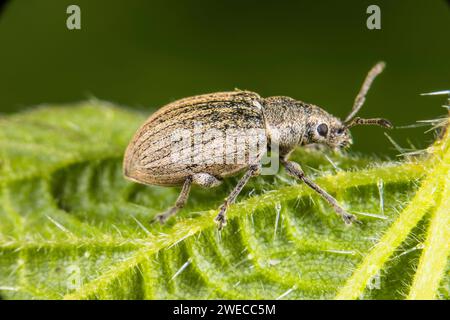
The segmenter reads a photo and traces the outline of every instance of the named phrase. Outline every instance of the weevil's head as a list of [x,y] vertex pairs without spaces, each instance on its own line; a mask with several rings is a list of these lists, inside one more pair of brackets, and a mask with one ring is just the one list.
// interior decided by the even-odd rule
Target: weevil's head
[[272,135],[273,128],[279,129],[280,133],[279,143],[280,147],[285,153],[289,153],[295,146],[315,143],[327,145],[334,150],[349,147],[352,143],[352,139],[349,128],[358,125],[375,125],[387,128],[393,128],[392,124],[388,120],[381,118],[376,118],[364,119],[356,116],[364,103],[367,92],[376,76],[382,72],[384,68],[384,62],[379,62],[370,70],[358,94],[355,99],[352,110],[343,121],[328,113],[320,107],[292,99],[288,97],[271,97],[264,99],[264,112],[266,124],[268,124],[271,139],[273,139]]
[[307,136],[307,143],[317,143],[326,145],[335,150],[348,147],[353,143],[349,128],[339,119],[328,113],[319,107],[313,106],[310,116],[308,117]]
[[375,125],[390,129],[394,126],[387,120],[383,118],[376,118],[364,119],[356,116],[364,103],[366,95],[373,81],[383,70],[385,66],[385,62],[378,62],[368,73],[358,94],[355,99],[352,110],[346,118],[342,121],[329,114],[319,107],[312,106],[312,113],[309,117],[309,139],[314,142],[318,143],[322,143],[327,145],[334,149],[344,148],[349,146],[352,142],[351,136],[349,130],[352,127],[358,125]]

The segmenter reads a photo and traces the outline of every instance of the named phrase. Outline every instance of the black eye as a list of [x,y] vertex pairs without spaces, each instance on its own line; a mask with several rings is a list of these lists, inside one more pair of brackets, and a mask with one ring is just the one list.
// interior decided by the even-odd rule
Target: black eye
[[328,126],[324,123],[320,124],[317,128],[317,131],[320,136],[326,137],[326,136],[328,132]]

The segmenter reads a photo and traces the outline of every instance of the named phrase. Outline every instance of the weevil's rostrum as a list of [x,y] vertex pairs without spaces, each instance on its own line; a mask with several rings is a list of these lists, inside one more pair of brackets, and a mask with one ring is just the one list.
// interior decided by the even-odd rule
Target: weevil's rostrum
[[299,164],[288,160],[289,154],[297,147],[315,143],[323,144],[335,149],[347,147],[352,143],[349,127],[370,124],[391,128],[390,121],[381,118],[365,119],[354,117],[362,106],[367,92],[373,80],[384,69],[384,63],[380,62],[370,70],[354,103],[353,109],[343,122],[316,105],[301,102],[289,97],[280,96],[264,98],[253,92],[239,90],[201,95],[179,100],[165,106],[151,116],[137,132],[126,150],[124,161],[124,174],[127,178],[139,183],[166,186],[183,185],[182,190],[174,206],[155,218],[161,222],[165,221],[183,207],[187,200],[192,183],[207,188],[218,186],[224,178],[245,171],[244,175],[222,205],[216,219],[220,229],[226,224],[226,211],[229,205],[233,203],[244,186],[251,177],[260,174],[262,156],[269,150],[278,149],[280,162],[289,174],[301,180],[323,197],[348,224],[356,218],[342,208],[335,199],[311,180],[305,176]]

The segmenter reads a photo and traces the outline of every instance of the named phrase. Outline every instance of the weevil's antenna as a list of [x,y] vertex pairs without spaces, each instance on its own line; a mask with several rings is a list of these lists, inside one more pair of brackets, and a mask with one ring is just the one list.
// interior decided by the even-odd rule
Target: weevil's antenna
[[366,98],[365,98],[367,93],[371,86],[375,78],[384,70],[385,66],[385,62],[378,62],[369,72],[367,75],[359,92],[355,99],[352,110],[348,116],[346,117],[345,122],[350,121],[359,111],[364,103]]
[[352,110],[345,120],[346,125],[347,129],[357,125],[376,125],[388,128],[393,128],[392,124],[388,120],[380,118],[365,119],[357,117],[353,117],[358,113],[365,101],[367,92],[368,92],[375,78],[383,71],[385,67],[385,63],[381,61],[376,64],[368,73],[358,94],[355,99]]
[[383,118],[375,118],[365,119],[358,117],[353,118],[353,119],[346,123],[346,128],[350,128],[357,125],[376,125],[387,128],[391,129],[393,127],[392,123],[388,120]]

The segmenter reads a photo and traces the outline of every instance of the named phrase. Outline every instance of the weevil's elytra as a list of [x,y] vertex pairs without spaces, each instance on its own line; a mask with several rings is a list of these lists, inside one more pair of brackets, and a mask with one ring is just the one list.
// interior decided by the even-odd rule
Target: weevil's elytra
[[[174,206],[162,214],[157,216],[157,220],[164,222],[182,208],[187,201],[191,185],[195,184],[207,188],[218,186],[224,178],[235,175],[242,171],[245,173],[223,204],[216,218],[220,229],[225,225],[227,207],[232,204],[249,179],[260,173],[261,159],[265,152],[276,144],[280,155],[280,162],[289,174],[299,179],[321,195],[348,224],[356,218],[343,209],[335,199],[311,180],[305,176],[299,164],[288,160],[288,156],[296,147],[316,143],[324,144],[335,149],[348,147],[352,142],[349,128],[358,125],[377,125],[388,128],[392,127],[389,121],[381,118],[363,119],[355,116],[364,103],[366,94],[375,77],[384,69],[384,63],[380,62],[370,70],[355,100],[352,110],[343,122],[319,107],[284,96],[262,98],[256,92],[240,91],[213,93],[186,98],[170,103],[150,116],[137,132],[127,148],[124,159],[124,176],[138,183],[166,186],[183,185],[182,190]],[[234,145],[230,146],[228,141],[233,141]],[[234,161],[237,159],[245,159],[245,161]]]
[[[258,94],[242,91],[236,91],[204,95],[180,100],[166,106],[149,118],[146,122],[138,131],[127,150],[124,163],[124,171],[126,176],[141,183],[169,186],[182,184],[188,176],[196,174],[207,173],[218,179],[231,175],[245,168],[243,165],[231,164],[215,164],[197,163],[187,164],[183,161],[175,162],[171,161],[171,150],[173,134],[178,130],[194,130],[197,123],[202,122],[202,133],[208,130],[214,129],[222,132],[233,128],[245,130],[254,129],[265,129],[264,117],[261,109],[255,106],[261,99]],[[205,149],[211,148],[213,143],[207,141],[201,146]]]

